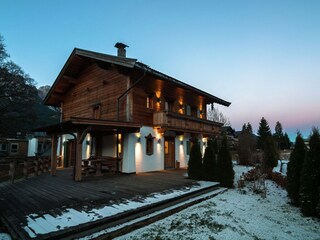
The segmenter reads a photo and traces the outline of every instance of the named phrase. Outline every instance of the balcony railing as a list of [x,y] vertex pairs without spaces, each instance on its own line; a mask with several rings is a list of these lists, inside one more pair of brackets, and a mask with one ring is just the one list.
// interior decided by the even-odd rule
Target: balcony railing
[[222,125],[223,124],[212,121],[198,118],[196,118],[191,116],[183,115],[177,113],[164,111],[165,112],[157,112],[153,114],[153,122],[154,126],[158,127],[165,130],[181,131],[186,132],[195,133],[210,134],[210,135],[214,134],[218,134]]

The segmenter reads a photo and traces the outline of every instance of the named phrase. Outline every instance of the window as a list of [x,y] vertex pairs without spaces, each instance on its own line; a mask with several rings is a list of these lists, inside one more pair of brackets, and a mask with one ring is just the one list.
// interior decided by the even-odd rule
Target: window
[[149,109],[153,109],[153,101],[152,97],[148,96],[147,99],[147,108]]
[[10,153],[18,153],[18,149],[19,147],[18,143],[11,143],[11,148]]
[[153,155],[154,151],[154,138],[156,138],[152,136],[151,133],[146,137],[145,136],[146,140],[146,154],[149,155]]
[[0,151],[7,151],[7,144],[5,143],[0,143]]
[[93,118],[96,119],[100,119],[100,113],[101,113],[100,109],[100,105],[96,105],[98,106],[95,106],[91,109],[93,109]]
[[190,105],[186,105],[186,114],[187,116],[191,116],[191,106]]

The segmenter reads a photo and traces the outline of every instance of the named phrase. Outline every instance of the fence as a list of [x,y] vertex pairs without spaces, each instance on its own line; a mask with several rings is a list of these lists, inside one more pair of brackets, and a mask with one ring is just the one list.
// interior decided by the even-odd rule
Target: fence
[[12,183],[14,183],[15,179],[24,178],[26,179],[31,176],[37,176],[44,172],[45,172],[49,171],[50,161],[49,157],[40,157],[34,156],[36,157],[8,157],[1,159],[0,164],[0,181],[4,181],[8,180]]

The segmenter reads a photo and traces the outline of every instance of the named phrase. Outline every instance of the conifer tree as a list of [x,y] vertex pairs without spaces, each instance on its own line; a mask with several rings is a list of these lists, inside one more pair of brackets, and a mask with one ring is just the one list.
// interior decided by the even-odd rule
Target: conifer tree
[[202,157],[198,140],[196,139],[193,144],[190,151],[190,156],[188,164],[188,174],[189,178],[199,180],[201,179],[202,161]]
[[320,138],[318,129],[314,128],[311,136],[309,141],[309,145],[310,149],[305,158],[301,175],[300,186],[300,203],[301,211],[307,216],[315,216],[317,212],[316,208],[319,202],[320,172]]
[[257,146],[259,149],[263,149],[264,148],[264,144],[265,142],[267,137],[272,136],[270,128],[267,121],[263,116],[261,120],[260,120],[258,132],[258,141]]
[[279,150],[280,149],[284,149],[284,136],[282,126],[280,122],[278,121],[277,120],[275,127],[275,133],[273,135],[275,142]]
[[216,166],[217,173],[216,171],[217,181],[221,183],[219,184],[223,187],[233,188],[234,173],[231,154],[228,145],[227,138],[225,135],[222,140],[220,149],[219,150],[217,161],[217,168]]
[[284,149],[290,149],[291,145],[291,142],[287,133],[285,133],[283,138],[285,139],[283,139],[284,145]]
[[273,139],[271,136],[268,136],[265,140],[264,144],[263,155],[263,165],[264,169],[271,169],[277,166],[279,155],[277,148]]
[[303,138],[302,137],[300,133],[298,133],[295,142],[294,148],[290,156],[290,160],[287,167],[287,189],[288,195],[294,204],[297,205],[299,204],[299,197],[300,181],[303,162],[305,158],[306,153],[306,149]]
[[210,181],[215,181],[216,167],[216,147],[213,145],[217,145],[213,142],[216,140],[209,140],[208,142],[208,146],[206,147],[204,156],[203,161],[202,170],[202,174],[203,180]]
[[252,126],[249,121],[247,124],[247,130],[251,135],[253,132]]

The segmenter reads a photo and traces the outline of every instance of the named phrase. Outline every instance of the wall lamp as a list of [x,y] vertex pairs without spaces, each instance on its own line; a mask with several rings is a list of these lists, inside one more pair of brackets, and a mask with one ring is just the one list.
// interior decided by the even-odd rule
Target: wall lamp
[[180,145],[183,145],[183,141],[180,141]]
[[137,139],[137,143],[140,143],[141,141],[141,137],[138,137]]
[[158,140],[158,144],[161,144],[161,139],[159,138]]

